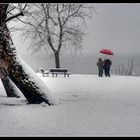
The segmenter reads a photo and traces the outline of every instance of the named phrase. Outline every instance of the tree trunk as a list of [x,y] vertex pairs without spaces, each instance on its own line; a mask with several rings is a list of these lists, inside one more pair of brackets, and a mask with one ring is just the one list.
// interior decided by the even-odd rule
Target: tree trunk
[[6,13],[7,8],[7,4],[0,4],[0,49],[1,53],[0,58],[4,61],[5,67],[4,67],[7,72],[9,77],[20,90],[26,98],[27,99],[29,103],[34,103],[38,104],[42,102],[44,102],[50,105],[55,104],[55,100],[56,101],[50,94],[51,93],[44,82],[35,74],[33,70],[19,58],[17,56],[15,46],[14,46],[8,29],[6,23],[7,16]]
[[[0,68],[0,73],[1,81],[5,89],[7,96],[8,97],[15,97],[19,98],[20,96],[19,97],[18,93],[16,89],[16,86],[15,86],[7,75],[6,71],[2,68]],[[1,64],[2,66],[2,63]]]
[[6,78],[2,79],[1,80],[5,89],[7,96],[8,97],[14,97],[19,98],[20,97],[17,92],[16,87],[15,88],[12,82],[8,76]]
[[56,68],[60,68],[60,64],[59,51],[57,51],[54,53],[55,57],[55,64]]
[[46,86],[42,80],[36,75],[32,69],[31,69],[19,59],[19,62],[18,60],[13,63],[9,66],[8,73],[9,71],[9,76],[16,85],[21,91],[29,102],[30,103],[34,103],[38,104],[42,102],[45,102],[50,105],[53,104],[54,104],[53,98],[49,95],[50,93],[49,89]]

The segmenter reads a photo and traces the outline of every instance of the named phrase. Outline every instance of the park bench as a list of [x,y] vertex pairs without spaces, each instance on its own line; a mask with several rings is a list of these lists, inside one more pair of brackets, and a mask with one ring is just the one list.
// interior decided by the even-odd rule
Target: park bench
[[49,71],[44,71],[44,69],[42,68],[40,69],[43,77],[46,75],[47,77],[49,75]]
[[51,74],[52,72],[52,76],[53,78],[55,74],[56,78],[58,74],[63,74],[65,78],[67,76],[68,78],[71,73],[70,72],[69,73],[67,69],[63,68],[51,68],[50,71]]

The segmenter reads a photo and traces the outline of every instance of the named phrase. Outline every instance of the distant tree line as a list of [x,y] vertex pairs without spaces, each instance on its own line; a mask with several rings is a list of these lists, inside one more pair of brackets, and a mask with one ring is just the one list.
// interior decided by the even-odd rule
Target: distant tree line
[[118,75],[135,76],[136,75],[134,61],[136,59],[132,58],[130,59],[129,57],[127,61],[128,62],[120,62],[116,64],[115,70],[115,74]]

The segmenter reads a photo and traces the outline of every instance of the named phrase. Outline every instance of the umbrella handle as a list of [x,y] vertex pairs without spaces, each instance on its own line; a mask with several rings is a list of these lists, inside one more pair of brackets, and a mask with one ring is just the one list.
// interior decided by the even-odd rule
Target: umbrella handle
[[105,56],[105,61],[107,57],[107,53]]

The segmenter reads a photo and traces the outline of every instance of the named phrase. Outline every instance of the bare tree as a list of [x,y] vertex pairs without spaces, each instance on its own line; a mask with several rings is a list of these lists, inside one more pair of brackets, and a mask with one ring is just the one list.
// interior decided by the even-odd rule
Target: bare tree
[[42,47],[47,47],[51,49],[54,55],[55,59],[55,64],[56,68],[60,68],[60,50],[64,49],[73,48],[75,49],[73,50],[78,50],[82,48],[82,41],[85,34],[85,31],[83,27],[86,23],[86,21],[85,23],[87,17],[91,17],[93,11],[93,7],[88,5],[89,4],[69,3],[39,3],[35,4],[32,4],[32,8],[27,11],[25,11],[26,17],[24,20],[18,19],[26,25],[24,29],[24,35],[26,35],[26,38],[31,38],[32,42],[31,46],[34,51],[34,52],[38,52]]
[[119,75],[125,75],[130,76],[135,75],[135,72],[134,67],[135,69],[134,64],[134,58],[130,58],[132,59],[128,59],[127,63],[118,63],[115,69],[115,73]]
[[10,35],[9,29],[7,27],[7,22],[8,22],[20,16],[21,15],[23,15],[23,10],[19,11],[8,17],[7,14],[8,14],[8,10],[9,4],[0,4],[0,49],[1,53],[0,55],[0,59],[3,63],[2,67],[6,72],[9,77],[20,90],[26,98],[27,99],[29,103],[38,103],[45,102],[50,105],[55,103],[55,101],[51,95],[49,90],[46,86],[44,82],[39,79],[39,78],[29,66],[21,60],[18,56],[16,52],[16,49],[13,43],[12,39]]

